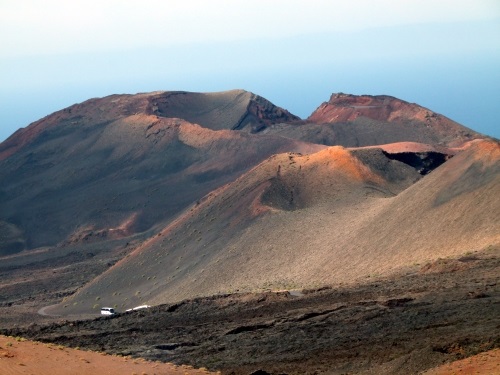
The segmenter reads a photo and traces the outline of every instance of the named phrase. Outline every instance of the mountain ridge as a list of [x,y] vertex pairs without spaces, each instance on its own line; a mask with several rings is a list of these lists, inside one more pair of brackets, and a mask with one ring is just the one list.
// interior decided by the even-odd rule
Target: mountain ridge
[[[24,128],[19,129],[0,144],[0,161],[14,153],[44,132],[61,123],[68,123],[74,125],[80,125],[85,121],[99,124],[140,113],[168,118],[180,118],[193,123],[197,123],[201,121],[200,125],[215,130],[228,129],[237,130],[248,129],[247,132],[258,132],[275,121],[296,121],[300,119],[286,110],[276,106],[264,98],[244,90],[232,90],[223,92],[207,93],[201,93],[182,91],[157,91],[149,93],[127,94],[115,94],[100,98],[93,98],[70,106],[46,116]],[[217,115],[224,112],[230,113],[229,118],[223,118],[222,124],[216,125],[218,120]]]
[[194,93],[183,91],[164,91],[90,99],[56,112],[18,131],[0,145],[0,255],[7,265],[59,262],[86,254],[99,260],[108,259],[109,271],[93,275],[78,292],[53,310],[61,314],[81,313],[96,306],[96,298],[126,309],[146,302],[153,304],[234,290],[256,290],[311,286],[360,280],[372,274],[387,275],[421,261],[441,256],[454,256],[471,248],[484,248],[499,241],[491,230],[499,225],[493,213],[497,203],[495,191],[500,173],[498,143],[423,107],[389,96],[362,96],[334,94],[304,121],[257,95],[242,89],[215,93]]

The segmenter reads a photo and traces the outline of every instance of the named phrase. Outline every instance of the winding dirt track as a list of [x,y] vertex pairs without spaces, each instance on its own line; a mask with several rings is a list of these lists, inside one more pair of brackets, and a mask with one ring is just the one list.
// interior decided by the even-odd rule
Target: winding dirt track
[[55,306],[57,305],[48,305],[50,306],[46,306],[39,309],[37,313],[40,315],[45,316],[56,316],[58,315],[51,314],[46,311],[48,309],[51,307]]

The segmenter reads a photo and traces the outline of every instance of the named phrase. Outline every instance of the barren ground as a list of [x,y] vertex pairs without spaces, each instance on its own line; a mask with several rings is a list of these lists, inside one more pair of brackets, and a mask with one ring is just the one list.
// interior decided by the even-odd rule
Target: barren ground
[[230,374],[249,374],[259,370],[274,374],[333,374],[354,373],[415,374],[439,365],[500,347],[500,288],[497,281],[500,271],[499,248],[454,259],[443,259],[417,267],[407,275],[370,281],[356,286],[346,287],[339,286],[299,292],[273,292],[225,295],[201,298],[168,305],[162,305],[146,310],[87,320],[77,320],[19,326],[2,330],[3,334],[23,337],[55,344],[76,347],[122,355],[208,368]]
[[208,371],[201,369],[196,370],[188,366],[177,366],[172,364],[106,355],[107,354],[68,348],[61,346],[28,341],[19,338],[0,336],[0,371],[2,375],[23,375],[27,374],[48,375],[58,375],[77,374],[82,375],[107,374],[111,375],[134,374],[157,374],[172,375],[179,374],[183,375],[190,374],[208,374]]
[[468,358],[443,365],[425,372],[424,375],[440,375],[463,374],[473,375],[486,374],[495,375],[500,374],[500,349],[495,349]]

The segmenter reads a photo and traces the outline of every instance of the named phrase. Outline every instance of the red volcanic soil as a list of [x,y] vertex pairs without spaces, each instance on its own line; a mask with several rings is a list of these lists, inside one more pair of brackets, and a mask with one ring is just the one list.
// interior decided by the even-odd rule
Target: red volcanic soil
[[495,349],[490,351],[489,351],[464,359],[440,366],[422,373],[422,375],[454,375],[458,374],[477,375],[483,374],[496,375],[500,374],[500,349]]
[[88,375],[107,374],[111,375],[134,374],[182,375],[199,374],[209,374],[210,372],[204,369],[198,370],[188,366],[179,366],[166,363],[149,361],[127,357],[119,357],[91,351],[78,350],[57,345],[30,341],[17,337],[0,336],[0,374],[5,375],[28,375],[32,374],[43,375],[64,375],[71,374]]

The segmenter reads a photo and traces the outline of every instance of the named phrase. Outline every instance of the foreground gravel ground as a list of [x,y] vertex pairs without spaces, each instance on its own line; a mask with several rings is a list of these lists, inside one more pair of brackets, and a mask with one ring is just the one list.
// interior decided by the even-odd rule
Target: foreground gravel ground
[[457,259],[441,260],[422,266],[413,273],[356,286],[290,292],[286,291],[249,294],[238,294],[200,298],[105,318],[50,323],[0,330],[5,334],[70,346],[206,368],[229,374],[249,374],[259,370],[274,374],[302,374],[383,373],[406,374],[418,373],[441,364],[500,347],[500,288],[498,284],[500,273],[500,259],[496,250],[481,254],[474,254]]

